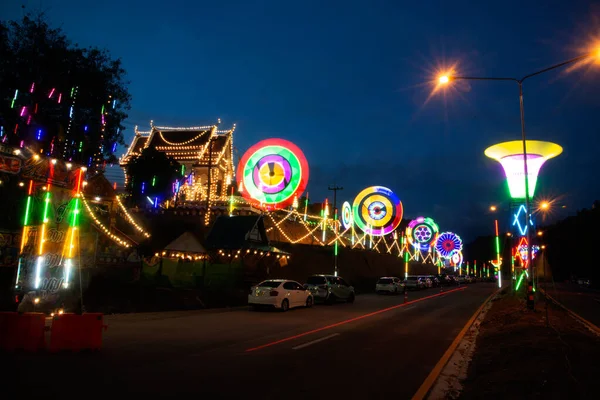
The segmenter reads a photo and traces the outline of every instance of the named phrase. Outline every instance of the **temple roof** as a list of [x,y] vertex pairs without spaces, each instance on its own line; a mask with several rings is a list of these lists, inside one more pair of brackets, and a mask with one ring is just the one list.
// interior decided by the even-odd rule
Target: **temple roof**
[[217,130],[219,122],[213,125],[190,127],[173,127],[155,126],[151,121],[151,130],[146,132],[140,131],[135,126],[135,135],[127,152],[120,160],[120,165],[126,165],[132,157],[139,156],[144,148],[152,147],[181,163],[196,163],[200,164],[207,162],[208,154],[208,145],[209,138],[213,138],[213,147],[212,145],[213,156],[219,155],[230,142],[232,134],[235,129],[235,124],[230,130]]

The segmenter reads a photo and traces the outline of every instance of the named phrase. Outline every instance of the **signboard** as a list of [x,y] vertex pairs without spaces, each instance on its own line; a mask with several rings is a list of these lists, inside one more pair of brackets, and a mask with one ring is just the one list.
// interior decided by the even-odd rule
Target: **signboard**
[[45,158],[40,158],[36,159],[32,157],[26,160],[24,167],[23,165],[21,176],[25,179],[31,179],[35,181],[39,181],[63,188],[68,188],[72,189],[76,184],[79,172],[79,169],[68,167],[66,162],[55,160],[54,164],[51,159]]
[[[43,297],[54,294],[65,284],[65,266],[70,265],[70,280],[72,281],[75,275],[75,271],[80,267],[90,267],[94,265],[94,258],[96,239],[96,234],[82,234],[79,230],[75,231],[72,241],[69,223],[75,203],[72,192],[65,189],[53,188],[49,197],[47,219],[46,225],[42,225],[40,208],[44,208],[46,192],[42,190],[33,194],[31,217],[32,224],[24,229],[23,251],[19,259],[19,286],[27,291],[36,289],[36,271],[39,270],[39,283],[37,289],[41,292]],[[67,265],[66,258],[70,244],[74,245],[73,257]],[[44,234],[44,242],[40,243],[42,230]]]
[[16,157],[4,155],[5,154],[0,154],[0,173],[18,174],[21,170],[22,163],[20,159]]

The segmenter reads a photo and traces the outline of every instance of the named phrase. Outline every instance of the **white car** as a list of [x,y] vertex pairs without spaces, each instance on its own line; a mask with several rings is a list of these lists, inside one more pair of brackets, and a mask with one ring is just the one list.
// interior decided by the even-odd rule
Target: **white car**
[[401,279],[396,277],[381,277],[376,284],[376,293],[398,293],[404,291],[404,285]]
[[282,311],[286,311],[291,308],[303,306],[309,308],[314,304],[312,293],[296,281],[281,279],[270,279],[262,282],[251,288],[251,292],[248,296],[248,304],[255,309],[268,306],[273,307]]

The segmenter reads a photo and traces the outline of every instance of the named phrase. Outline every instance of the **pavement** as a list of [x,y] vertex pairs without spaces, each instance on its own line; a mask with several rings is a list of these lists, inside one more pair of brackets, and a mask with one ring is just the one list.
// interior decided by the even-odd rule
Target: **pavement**
[[286,399],[339,397],[347,399],[391,397],[401,399],[410,399],[468,320],[486,298],[496,290],[496,284],[478,283],[465,286],[409,292],[409,303],[403,304],[403,296],[359,295],[354,304],[318,305],[310,309],[294,309],[286,313],[243,310],[230,310],[226,312],[205,312],[199,311],[108,316],[104,319],[109,326],[104,338],[103,349],[98,353],[16,354],[5,356],[5,365],[10,366],[3,392],[14,390],[21,397],[40,395],[51,398],[106,398],[131,394],[149,397],[171,397],[188,394],[203,396],[210,399],[255,398],[267,399],[283,395]]
[[[598,327],[600,327],[600,291],[572,283],[558,283],[554,284],[548,284],[547,290],[550,295],[566,307],[577,314]],[[544,287],[542,282],[539,287]]]

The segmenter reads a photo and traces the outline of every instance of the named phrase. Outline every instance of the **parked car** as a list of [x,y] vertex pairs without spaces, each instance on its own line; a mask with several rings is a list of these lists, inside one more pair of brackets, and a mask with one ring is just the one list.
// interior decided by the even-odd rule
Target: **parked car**
[[456,277],[456,276],[443,274],[439,276],[440,282],[442,285],[447,286],[457,285],[458,283]]
[[426,286],[425,282],[419,277],[417,276],[408,276],[406,280],[404,282],[407,289],[412,289],[417,290],[424,289]]
[[419,278],[421,279],[425,286],[425,288],[429,288],[433,287],[433,283],[429,276],[420,276]]
[[251,288],[251,292],[248,296],[248,304],[255,308],[265,307],[267,306],[275,308],[285,312],[290,308],[304,306],[308,308],[312,307],[314,300],[313,296],[309,290],[296,281],[281,279],[273,279],[264,281]]
[[355,292],[354,288],[346,282],[343,278],[332,275],[313,275],[307,279],[307,282],[305,286],[310,292],[315,300],[331,304],[340,301],[345,301],[351,303],[355,301]]
[[438,276],[433,275],[428,277],[431,281],[432,283],[432,287],[440,287],[441,285],[441,281]]
[[394,277],[381,277],[376,284],[376,292],[381,294],[386,293],[394,293],[396,294],[403,291],[404,286],[403,282],[400,278]]
[[459,284],[467,284],[472,283],[472,279],[470,276],[466,275],[459,275],[457,278]]

